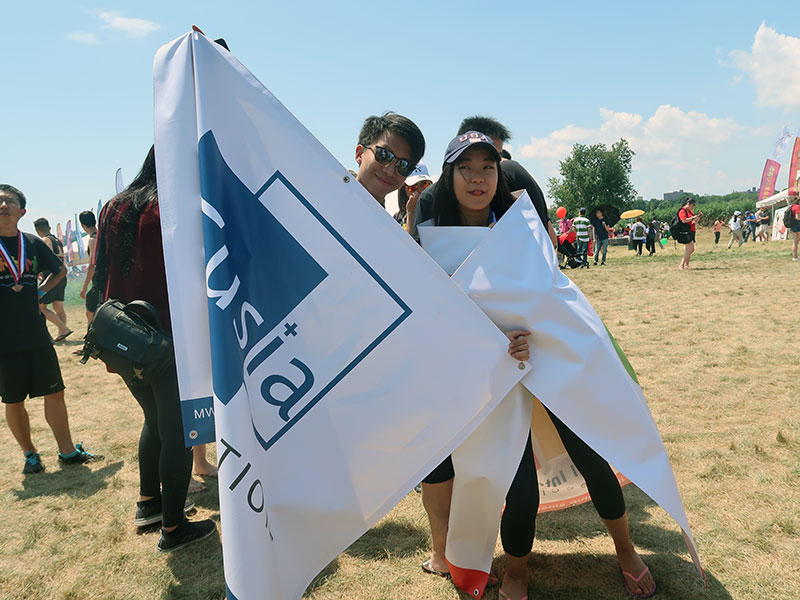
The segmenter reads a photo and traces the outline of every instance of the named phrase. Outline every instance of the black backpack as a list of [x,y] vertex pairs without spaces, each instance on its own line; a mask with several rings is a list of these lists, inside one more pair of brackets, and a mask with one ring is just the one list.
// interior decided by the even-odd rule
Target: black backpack
[[682,222],[679,216],[679,210],[673,218],[670,224],[670,233],[677,242],[685,244],[689,242],[689,234],[691,225],[687,223]]
[[792,210],[792,205],[789,205],[783,214],[783,223],[786,228],[790,229],[797,223],[797,219],[795,219],[794,214]]

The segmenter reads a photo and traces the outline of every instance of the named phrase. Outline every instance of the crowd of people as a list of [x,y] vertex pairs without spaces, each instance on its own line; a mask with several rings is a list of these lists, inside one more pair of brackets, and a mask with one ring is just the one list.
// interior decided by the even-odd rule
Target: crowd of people
[[[697,224],[703,213],[694,213],[698,200],[688,197],[676,215],[681,230],[671,232],[669,223],[653,219],[647,222],[640,215],[631,223],[610,228],[601,208],[597,209],[594,215],[589,216],[586,208],[580,208],[578,216],[570,220],[566,209],[561,208],[558,223],[558,250],[562,268],[571,267],[590,268],[589,256],[594,255],[594,265],[605,265],[609,239],[624,237],[628,243],[628,248],[634,251],[636,256],[643,256],[642,245],[650,257],[655,255],[660,241],[673,237],[680,244],[684,245],[684,253],[679,264],[680,270],[690,270],[691,257],[695,250]],[[739,247],[748,242],[768,242],[771,236],[772,216],[766,206],[754,211],[734,211],[730,219],[720,216],[713,222],[714,243],[719,244],[723,228],[727,228],[730,234],[729,249],[735,244]],[[798,226],[792,225],[790,231],[793,241],[792,258],[797,261]],[[800,198],[794,198],[787,210],[796,212]]]
[[[387,194],[398,189],[400,210],[395,218],[416,240],[418,226],[492,226],[512,204],[515,190],[527,190],[555,248],[557,242],[541,189],[532,176],[502,149],[511,133],[497,120],[478,116],[465,119],[446,150],[439,179],[434,183],[425,166],[419,164],[426,145],[420,129],[408,118],[389,112],[365,119],[355,150],[356,178],[382,206]],[[25,455],[24,474],[32,474],[45,468],[32,442],[24,400],[45,396],[45,414],[59,444],[59,461],[69,464],[101,459],[100,455],[72,443],[67,422],[64,389],[57,358],[39,306],[40,300],[66,277],[63,260],[55,255],[59,244],[19,232],[16,224],[25,212],[25,196],[9,184],[0,187],[0,231],[5,269],[0,270],[0,303],[26,316],[12,330],[4,329],[0,336],[8,348],[23,350],[11,364],[3,353],[0,370],[0,392],[9,424]],[[212,520],[192,521],[185,516],[193,504],[187,501],[194,453],[184,445],[174,356],[142,369],[124,369],[117,373],[141,407],[145,418],[139,440],[139,491],[133,523],[137,526],[161,525],[157,546],[160,551],[172,551],[212,535],[217,528]],[[171,324],[164,267],[155,166],[155,149],[151,148],[136,179],[104,207],[98,223],[80,219],[90,238],[91,266],[81,289],[89,321],[102,301],[114,297],[124,303],[142,299],[152,305],[167,333]],[[551,413],[569,455],[586,480],[595,506],[613,540],[628,593],[647,598],[655,592],[655,581],[630,541],[622,489],[608,464]],[[506,510],[498,518],[508,566],[501,579],[492,575],[490,584],[500,585],[500,598],[520,600],[528,595],[527,559],[533,544],[539,497],[535,460],[530,439],[506,499]],[[421,566],[426,573],[450,576],[445,556],[453,467],[448,458],[422,482],[422,503],[430,519],[432,556]],[[516,361],[530,359],[529,332],[507,331],[509,356]],[[195,452],[195,467],[201,470],[211,467],[203,449]],[[35,267],[26,257],[36,256]]]
[[[593,245],[594,265],[606,264],[609,239],[625,234],[637,256],[655,254],[659,239],[672,235],[686,247],[679,268],[689,270],[699,218],[695,199],[689,197],[677,215],[681,230],[670,232],[669,224],[639,217],[625,228],[610,225],[602,209],[581,208],[572,220],[565,211],[560,216],[557,233],[549,219],[543,193],[534,178],[502,148],[512,134],[494,118],[475,116],[464,119],[444,154],[441,175],[435,183],[421,159],[426,148],[423,134],[410,119],[392,112],[366,118],[355,146],[356,180],[383,206],[387,195],[397,189],[399,209],[394,219],[417,241],[419,226],[458,226],[491,227],[512,205],[515,191],[526,190],[555,249],[589,269],[589,245]],[[42,472],[46,466],[33,442],[25,400],[43,396],[45,417],[56,439],[60,464],[81,464],[104,458],[71,438],[59,361],[53,346],[71,334],[63,308],[66,273],[61,242],[52,234],[46,219],[35,220],[38,237],[19,231],[18,222],[27,211],[25,194],[9,184],[0,187],[0,306],[5,314],[15,315],[0,331],[0,392],[9,426],[24,455],[23,474]],[[213,475],[216,467],[207,461],[204,446],[189,450],[184,443],[175,361],[173,356],[138,369],[118,369],[117,373],[140,406],[144,417],[138,445],[139,487],[133,524],[140,527],[161,524],[157,548],[167,553],[212,535],[217,530],[213,520],[190,521],[185,515],[194,505],[187,499],[193,471]],[[85,299],[88,323],[101,303],[111,297],[126,303],[141,299],[152,305],[166,333],[171,330],[156,181],[155,147],[151,147],[135,180],[105,205],[97,223],[92,212],[81,213],[81,227],[90,237],[88,247],[91,263],[79,295]],[[612,538],[628,593],[638,599],[653,596],[657,584],[630,539],[624,500],[618,480],[608,464],[552,413],[548,414],[573,462],[584,478],[594,506]],[[525,600],[528,587],[527,558],[533,546],[539,498],[536,462],[530,437],[506,498],[506,509],[497,516],[507,567],[501,578],[491,574],[489,584],[500,585],[499,597],[508,600]],[[421,483],[422,503],[430,521],[432,554],[421,566],[426,573],[449,577],[449,566],[445,558],[454,468],[448,457]],[[769,215],[764,209],[713,223],[716,244],[724,225],[730,229],[732,243],[768,239]],[[530,360],[530,332],[508,330],[508,353],[513,360]],[[796,199],[791,209],[798,219],[794,232],[794,261],[800,236],[800,205]],[[50,338],[45,318],[57,328],[56,338]]]

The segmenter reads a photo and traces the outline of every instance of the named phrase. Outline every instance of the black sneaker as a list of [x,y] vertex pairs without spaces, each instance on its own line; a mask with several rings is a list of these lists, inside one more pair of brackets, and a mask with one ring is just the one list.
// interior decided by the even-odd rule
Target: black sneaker
[[173,551],[195,542],[206,538],[212,535],[216,530],[216,524],[211,519],[193,522],[185,520],[175,529],[170,532],[166,531],[162,528],[160,537],[157,544],[158,551],[164,553]]
[[[134,525],[138,527],[144,527],[162,522],[162,508],[161,497],[156,497],[148,500],[137,502],[137,507],[134,521]],[[194,502],[187,499],[184,506],[184,515],[195,508]]]
[[85,449],[81,443],[77,443],[75,451],[68,455],[64,455],[59,452],[58,455],[59,462],[63,465],[68,464],[83,464],[95,460],[101,460],[105,457],[103,455],[90,452]]
[[25,452],[25,462],[22,473],[25,474],[33,474],[43,472],[45,469],[39,454],[32,451]]

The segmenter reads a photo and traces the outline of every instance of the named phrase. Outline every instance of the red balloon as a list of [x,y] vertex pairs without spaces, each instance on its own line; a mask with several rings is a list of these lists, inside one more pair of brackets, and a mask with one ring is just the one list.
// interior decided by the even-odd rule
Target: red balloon
[[558,207],[556,211],[556,214],[559,219],[563,219],[566,216],[567,212],[566,208],[562,206],[563,207]]

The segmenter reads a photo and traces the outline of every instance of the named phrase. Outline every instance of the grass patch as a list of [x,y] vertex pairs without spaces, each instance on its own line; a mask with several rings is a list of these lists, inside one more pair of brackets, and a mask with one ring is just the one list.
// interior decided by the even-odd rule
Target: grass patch
[[[701,229],[692,272],[676,269],[683,250],[671,242],[654,257],[635,257],[623,247],[610,247],[606,267],[566,272],[583,289],[632,361],[667,447],[709,581],[709,590],[702,588],[673,519],[632,485],[624,489],[633,540],[656,576],[661,600],[694,598],[751,600],[800,597],[800,522],[797,511],[797,483],[800,479],[796,382],[790,377],[797,355],[782,318],[793,311],[797,295],[787,291],[786,269],[792,267],[789,241],[752,244],[726,251],[727,240],[715,247],[711,231]],[[155,553],[156,533],[137,534],[132,524],[138,485],[136,444],[142,421],[141,410],[119,380],[94,361],[83,367],[71,353],[79,344],[79,334],[57,347],[65,379],[74,439],[106,453],[106,461],[86,467],[59,468],[54,440],[43,418],[40,400],[29,401],[32,429],[48,471],[29,478],[21,476],[22,456],[7,427],[0,427],[0,442],[8,454],[0,473],[4,534],[0,539],[0,596],[9,600],[151,600],[155,599],[220,600],[225,597],[221,545],[216,538],[170,556]],[[448,581],[423,575],[419,566],[431,550],[426,518],[418,495],[411,492],[372,530],[357,540],[314,579],[305,596],[314,600],[432,599],[453,600],[461,598]],[[529,569],[531,599],[613,599],[625,597],[612,543],[590,504],[541,516]],[[71,279],[67,289],[69,325],[79,333],[85,329],[82,300],[77,297],[83,279]],[[219,518],[215,482],[209,480],[208,491],[195,496],[199,518]],[[505,562],[498,542],[494,567],[502,573]],[[757,328],[744,328],[757,310],[760,314]],[[497,590],[489,590],[484,598],[496,600]]]

